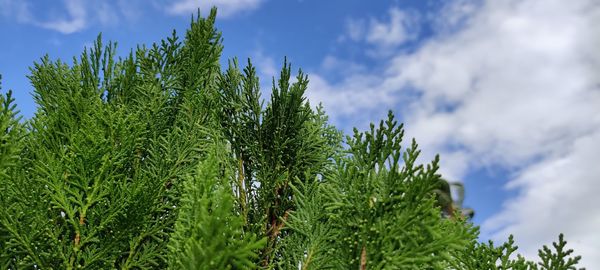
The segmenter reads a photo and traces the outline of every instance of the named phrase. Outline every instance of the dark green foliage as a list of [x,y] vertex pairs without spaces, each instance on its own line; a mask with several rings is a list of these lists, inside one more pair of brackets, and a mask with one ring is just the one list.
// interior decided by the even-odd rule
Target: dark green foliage
[[237,61],[233,60],[220,82],[221,94],[221,122],[224,133],[231,145],[234,155],[238,162],[236,187],[236,191],[242,214],[246,219],[248,229],[258,234],[267,236],[268,242],[261,256],[263,265],[271,264],[274,259],[274,254],[286,218],[295,208],[291,186],[295,182],[302,182],[322,172],[330,162],[329,158],[340,148],[339,132],[328,125],[326,117],[320,109],[314,112],[306,101],[304,95],[308,81],[307,77],[300,71],[297,77],[297,82],[290,84],[291,68],[285,61],[278,82],[273,81],[273,91],[270,102],[264,107],[260,100],[260,90],[255,68],[249,62],[243,74],[239,71]]
[[[0,173],[0,177],[9,177],[7,174],[11,168],[18,162],[18,153],[23,130],[21,124],[19,124],[20,118],[18,115],[18,111],[14,102],[14,98],[12,96],[12,91],[8,91],[5,95],[0,95]],[[2,78],[0,74],[0,83]],[[1,89],[1,83],[0,85],[0,91]]]
[[452,264],[454,269],[466,269],[470,270],[481,269],[535,269],[535,263],[524,260],[521,256],[514,258],[514,252],[518,249],[514,244],[513,236],[510,236],[509,241],[496,248],[491,240],[486,244],[473,241],[464,252],[460,254]]
[[565,246],[567,242],[563,238],[563,234],[560,234],[558,244],[556,242],[552,244],[556,251],[556,254],[549,248],[545,245],[539,252],[539,256],[541,260],[540,264],[540,269],[551,270],[549,269],[564,270],[573,270],[577,269],[575,266],[581,258],[581,256],[570,257],[574,250],[570,249],[565,250]]
[[10,91],[0,99],[0,269],[412,269],[574,269],[581,257],[572,257],[561,235],[553,250],[543,247],[538,264],[512,255],[516,249],[512,237],[502,246],[477,243],[477,229],[460,215],[444,218],[461,209],[462,195],[453,200],[449,183],[437,175],[438,157],[428,165],[415,164],[419,153],[415,140],[403,150],[403,130],[390,111],[388,119],[364,132],[356,131],[344,141],[340,132],[330,124],[321,106],[311,107],[305,96],[309,80],[300,70],[293,84],[291,65],[285,61],[278,79],[273,78],[272,94],[264,105],[255,68],[250,61],[241,71],[235,58],[222,73],[219,60],[222,49],[221,35],[214,27],[216,12],[213,8],[208,18],[194,18],[182,41],[175,34],[150,47],[140,46],[123,58],[116,58],[116,44],[102,45],[100,36],[93,46],[70,64],[45,57],[35,64],[29,77],[34,88],[33,96],[38,106],[34,118],[21,122]]

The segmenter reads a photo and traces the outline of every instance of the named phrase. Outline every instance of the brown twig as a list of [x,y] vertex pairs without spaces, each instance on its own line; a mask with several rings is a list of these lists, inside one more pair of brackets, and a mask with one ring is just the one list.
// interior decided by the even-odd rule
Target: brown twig
[[244,223],[247,223],[247,215],[246,196],[244,184],[244,177],[245,179],[244,171],[242,155],[240,153],[238,169],[239,171],[238,181],[238,185],[240,200],[240,204],[242,212],[244,216]]
[[364,244],[361,251],[360,264],[360,270],[366,270],[367,260],[367,254],[366,247]]

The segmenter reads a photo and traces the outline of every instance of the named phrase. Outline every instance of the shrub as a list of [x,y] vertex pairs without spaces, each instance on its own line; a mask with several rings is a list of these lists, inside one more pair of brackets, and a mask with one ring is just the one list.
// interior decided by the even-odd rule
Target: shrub
[[214,28],[216,12],[213,8],[208,18],[194,18],[182,41],[175,34],[149,47],[140,46],[126,57],[115,59],[115,44],[102,45],[101,38],[70,65],[44,57],[32,68],[30,77],[38,110],[32,119],[21,122],[10,92],[0,98],[0,194],[0,268],[5,269],[397,269],[574,269],[580,257],[571,257],[561,234],[554,252],[545,246],[540,252],[539,264],[512,255],[516,249],[512,239],[500,246],[476,242],[477,228],[459,215],[441,214],[452,201],[437,170],[438,158],[426,165],[415,164],[419,151],[414,139],[407,149],[402,148],[403,130],[391,112],[386,120],[364,132],[356,131],[344,139],[340,131],[331,125],[321,107],[312,108],[304,97],[309,78],[300,71],[294,83],[290,82],[291,66],[285,61],[266,106],[262,101],[256,71],[250,61],[241,71],[235,58],[222,73],[219,60],[222,49],[220,33]]

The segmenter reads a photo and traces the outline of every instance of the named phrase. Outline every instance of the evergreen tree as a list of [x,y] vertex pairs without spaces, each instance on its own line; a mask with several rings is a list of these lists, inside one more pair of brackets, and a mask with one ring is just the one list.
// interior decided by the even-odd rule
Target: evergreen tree
[[[325,176],[321,184],[323,191],[317,192],[309,186],[298,190],[301,195],[303,189],[307,194],[299,196],[300,205],[309,205],[294,214],[290,224],[290,229],[306,236],[304,241],[293,241],[305,246],[297,249],[304,257],[294,254],[292,258],[301,258],[300,266],[304,269],[318,269],[331,267],[335,269],[417,269],[438,266],[450,257],[452,253],[464,247],[474,236],[467,224],[441,218],[439,208],[435,208],[435,199],[433,191],[440,176],[436,174],[438,160],[427,166],[414,164],[419,152],[414,140],[409,148],[403,152],[401,146],[403,134],[402,126],[397,124],[391,111],[388,119],[381,122],[377,130],[373,124],[370,131],[362,133],[355,130],[354,136],[347,139],[349,147],[348,155],[337,162],[335,170]],[[310,246],[314,242],[326,242],[330,250]],[[335,264],[326,267],[310,265],[321,262]],[[327,229],[320,228],[323,220]],[[310,203],[321,201],[317,206]],[[313,197],[306,201],[307,196]]]
[[330,162],[329,158],[339,149],[339,132],[329,125],[322,110],[313,111],[304,96],[308,81],[307,77],[300,71],[296,82],[290,85],[291,67],[285,61],[278,81],[273,80],[273,88],[270,102],[264,108],[260,101],[260,90],[255,68],[249,62],[242,75],[238,68],[237,61],[233,60],[221,80],[221,121],[224,134],[230,143],[235,157],[238,161],[237,176],[235,187],[242,214],[246,220],[247,229],[267,238],[267,245],[261,252],[262,266],[268,266],[277,260],[280,256],[277,252],[279,240],[286,234],[282,230],[290,212],[296,210],[291,187],[294,183],[303,182],[322,172]]
[[[211,140],[205,131],[217,127],[215,108],[217,78],[219,74],[220,34],[213,28],[215,12],[207,18],[194,20],[182,43],[175,34],[150,48],[140,47],[124,59],[114,60],[115,44],[103,48],[100,37],[92,49],[87,50],[69,66],[61,61],[52,61],[46,56],[32,68],[31,80],[38,109],[34,117],[26,123],[23,139],[16,134],[19,128],[7,128],[9,145],[3,149],[18,156],[18,163],[9,155],[3,155],[3,171],[8,170],[0,180],[3,191],[0,221],[2,236],[1,264],[10,269],[71,269],[76,268],[99,269],[162,269],[166,267],[167,244],[174,227],[183,181],[188,173],[195,171]],[[19,126],[10,107],[3,112],[2,119],[10,126]],[[12,101],[9,95],[5,107]]]
[[449,183],[438,174],[438,158],[426,165],[416,164],[419,151],[414,139],[407,149],[403,148],[403,128],[390,112],[388,119],[344,139],[340,131],[330,124],[322,107],[312,108],[304,96],[309,79],[301,70],[291,84],[292,69],[285,59],[279,78],[273,78],[272,96],[263,103],[255,67],[250,62],[241,70],[235,58],[223,72],[220,67],[221,35],[214,27],[216,12],[214,8],[206,18],[195,17],[181,42],[175,32],[169,37],[149,47],[139,46],[125,57],[116,58],[116,44],[102,45],[101,37],[70,64],[45,56],[30,69],[37,110],[33,119],[21,121],[10,91],[0,98],[0,268],[5,269],[539,269],[574,269],[581,258],[566,249],[562,234],[553,249],[542,247],[539,263],[512,256],[516,249],[512,237],[501,246],[476,242],[478,230],[461,215],[445,219],[461,209],[462,195],[453,201]]

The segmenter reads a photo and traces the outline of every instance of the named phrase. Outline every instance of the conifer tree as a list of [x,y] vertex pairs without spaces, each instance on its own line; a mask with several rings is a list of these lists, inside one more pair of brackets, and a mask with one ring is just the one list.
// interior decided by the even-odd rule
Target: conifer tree
[[[458,250],[472,239],[473,235],[466,224],[443,219],[440,214],[439,209],[434,206],[435,198],[432,193],[440,176],[436,174],[438,160],[427,166],[414,164],[419,152],[414,139],[409,149],[403,151],[401,146],[403,134],[402,125],[398,125],[390,111],[388,119],[381,122],[377,130],[373,124],[370,131],[362,133],[355,130],[354,136],[347,139],[349,147],[348,156],[337,161],[336,169],[327,174],[321,184],[323,191],[315,192],[315,186],[305,185],[298,189],[300,204],[307,207],[294,213],[289,228],[305,236],[304,241],[297,241],[304,246],[296,249],[300,254],[290,254],[295,260],[301,259],[299,264],[302,269],[322,269],[332,267],[336,269],[409,269],[433,267],[448,259],[454,250]],[[314,242],[327,244],[327,249],[311,246]],[[321,228],[320,220],[325,221],[327,229]],[[325,267],[329,262],[334,265]],[[310,202],[320,202],[315,205]]]
[[224,133],[231,144],[233,152],[238,162],[236,188],[237,197],[248,229],[256,233],[267,237],[267,245],[261,253],[262,266],[268,266],[280,258],[277,249],[281,247],[278,243],[285,233],[282,229],[290,212],[296,210],[291,187],[294,183],[305,181],[322,172],[329,162],[329,158],[339,149],[339,132],[329,125],[322,110],[313,111],[304,96],[308,81],[307,77],[300,71],[297,77],[297,82],[290,84],[291,68],[285,61],[278,81],[273,80],[273,88],[270,102],[264,108],[260,100],[260,90],[255,68],[249,62],[243,74],[239,71],[237,60],[233,60],[220,82],[221,94],[221,121]]
[[[114,61],[115,45],[111,43],[104,48],[99,37],[93,48],[87,50],[69,66],[61,61],[52,61],[46,56],[32,68],[31,80],[38,109],[34,117],[26,123],[26,133],[21,143],[13,133],[8,134],[11,145],[5,149],[18,152],[19,160],[1,180],[3,192],[1,221],[2,227],[2,265],[9,269],[41,268],[64,269],[82,268],[91,269],[164,269],[167,264],[166,258],[169,235],[173,230],[184,176],[196,169],[209,141],[204,130],[216,127],[215,108],[216,79],[219,75],[220,35],[213,27],[215,16],[215,11],[207,19],[194,19],[183,43],[179,42],[176,34],[149,48],[139,47],[126,58]],[[2,115],[9,125],[18,125],[9,107]]]
[[274,79],[270,98],[263,100],[256,70],[250,60],[242,69],[235,58],[224,71],[219,64],[222,47],[221,34],[214,27],[216,12],[214,8],[206,18],[194,17],[182,41],[176,33],[151,46],[139,46],[124,57],[116,57],[116,43],[103,46],[101,37],[70,64],[46,56],[34,64],[29,75],[37,108],[34,118],[21,121],[10,90],[0,97],[0,269],[412,269],[575,269],[581,257],[573,256],[561,234],[553,250],[543,246],[538,263],[511,255],[516,251],[512,237],[502,246],[477,242],[478,229],[461,215],[445,219],[443,211],[451,215],[462,202],[452,200],[448,183],[437,172],[439,158],[426,165],[416,164],[419,151],[415,140],[404,150],[403,129],[390,111],[388,119],[345,138],[329,121],[321,106],[312,107],[305,96],[309,79],[300,69],[292,84],[292,67],[285,59],[279,77]]

